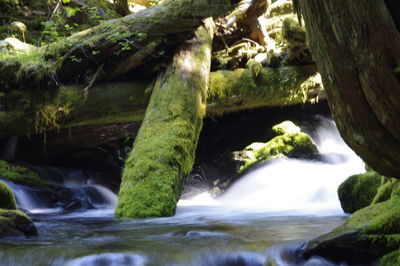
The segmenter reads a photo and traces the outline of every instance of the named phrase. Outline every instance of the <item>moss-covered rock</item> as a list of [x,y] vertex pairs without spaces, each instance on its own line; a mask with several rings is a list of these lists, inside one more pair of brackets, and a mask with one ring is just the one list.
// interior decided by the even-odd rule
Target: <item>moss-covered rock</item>
[[289,134],[294,133],[300,133],[301,131],[300,127],[296,126],[293,122],[289,121],[285,121],[272,127],[273,132],[274,132],[279,135]]
[[345,180],[338,188],[338,194],[343,210],[348,213],[352,213],[360,209],[368,206],[372,204],[375,204],[389,200],[396,197],[400,197],[400,180],[396,179],[397,178],[386,177],[379,174],[372,169],[368,169],[367,173],[352,176]]
[[400,265],[400,250],[399,250],[392,252],[382,257],[380,261],[379,260],[379,265],[384,266],[396,266]]
[[278,134],[282,134],[272,139],[266,143],[252,143],[242,151],[232,153],[235,160],[243,163],[239,170],[239,173],[245,171],[256,164],[263,163],[280,157],[301,158],[308,158],[316,156],[318,153],[318,149],[311,139],[307,134],[300,132],[300,128],[290,121],[286,121],[273,127],[273,130]]
[[378,189],[381,185],[382,176],[375,172],[371,170],[366,173],[362,174],[356,175],[351,176],[347,179],[339,186],[338,190],[338,194],[341,205],[344,212],[348,213],[352,213],[362,208],[369,206],[372,202],[377,193]]
[[38,174],[31,170],[27,168],[9,163],[0,159],[0,178],[6,179],[12,181],[13,183],[18,184],[39,188],[48,190],[52,188],[51,184],[48,183],[41,179]]
[[[357,211],[341,226],[329,233],[309,242],[303,253],[306,259],[312,256],[321,256],[329,259],[335,262],[345,262],[351,264],[363,265],[366,264],[370,265],[377,261],[385,255],[390,253],[400,248],[400,198],[393,198],[390,200],[372,205]],[[393,253],[382,259],[383,262],[388,263],[397,259]]]
[[374,204],[388,200],[392,198],[393,197],[398,197],[400,196],[399,191],[400,193],[400,180],[399,180],[395,178],[386,177],[382,176],[381,183],[380,187],[379,187],[375,196],[372,202],[372,204]]
[[0,237],[15,237],[26,236],[24,237],[36,236],[38,233],[36,228],[34,224],[30,218],[24,213],[18,210],[10,210],[0,209]]
[[16,200],[13,192],[5,183],[1,182],[0,183],[0,209],[8,209],[13,210],[17,209]]

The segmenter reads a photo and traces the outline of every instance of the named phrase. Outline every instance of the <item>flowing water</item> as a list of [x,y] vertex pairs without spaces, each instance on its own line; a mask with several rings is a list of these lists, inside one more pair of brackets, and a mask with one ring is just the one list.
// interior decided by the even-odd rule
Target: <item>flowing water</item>
[[47,209],[46,202],[24,187],[10,184],[16,195],[19,206],[31,212],[40,236],[30,239],[4,239],[0,244],[0,265],[200,265],[265,265],[273,260],[277,265],[331,265],[319,257],[304,261],[296,257],[295,253],[305,241],[322,234],[343,223],[346,218],[340,207],[336,191],[339,184],[350,175],[363,172],[365,167],[362,162],[341,140],[332,121],[320,117],[320,126],[312,135],[322,154],[320,161],[308,161],[292,159],[280,160],[265,165],[251,172],[238,181],[221,197],[214,199],[206,192],[191,199],[181,200],[178,204],[177,214],[173,217],[150,219],[116,220],[113,215],[116,197],[111,191],[98,185],[69,183],[64,180],[63,184],[74,192],[75,198],[87,202],[69,213],[65,213],[56,208]]

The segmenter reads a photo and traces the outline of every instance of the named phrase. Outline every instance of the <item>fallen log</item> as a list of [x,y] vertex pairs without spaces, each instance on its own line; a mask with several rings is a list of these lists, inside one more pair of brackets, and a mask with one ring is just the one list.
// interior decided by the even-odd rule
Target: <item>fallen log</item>
[[[110,83],[97,85],[84,92],[85,85],[77,86],[65,86],[53,91],[49,90],[34,91],[26,90],[15,90],[0,96],[0,137],[16,135],[32,135],[44,133],[49,131],[91,125],[103,125],[123,123],[133,123],[142,121],[149,99],[149,92],[148,88],[151,81],[145,81]],[[237,69],[232,71],[223,70],[212,72],[210,76],[209,97],[207,101],[207,117],[247,109],[270,106],[282,106],[302,103],[317,100],[323,92],[322,88],[318,82],[308,81],[316,71],[315,66],[304,66],[273,68],[265,67],[259,70],[259,75],[255,75],[256,68]],[[76,134],[70,134],[72,138]]]
[[116,217],[149,217],[170,216],[175,214],[176,204],[179,198],[183,179],[190,171],[192,167],[198,139],[202,126],[202,120],[205,114],[206,103],[211,57],[211,50],[214,27],[212,20],[208,19],[204,25],[197,30],[194,38],[184,43],[165,72],[158,77],[155,83],[150,102],[147,108],[145,117],[134,144],[133,149],[125,164],[122,180],[118,197],[118,203],[115,212]]
[[211,6],[208,0],[175,0],[165,2],[156,6],[122,18],[105,21],[99,25],[77,33],[54,43],[22,53],[14,54],[0,53],[0,83],[1,91],[20,89],[41,88],[56,86],[61,82],[72,82],[93,75],[98,70],[99,66],[104,65],[101,78],[110,79],[123,75],[139,67],[144,67],[148,70],[157,71],[161,61],[170,59],[164,53],[173,52],[175,47],[184,40],[190,38],[197,27],[201,25],[204,18],[223,15],[233,8],[236,1],[215,0]]

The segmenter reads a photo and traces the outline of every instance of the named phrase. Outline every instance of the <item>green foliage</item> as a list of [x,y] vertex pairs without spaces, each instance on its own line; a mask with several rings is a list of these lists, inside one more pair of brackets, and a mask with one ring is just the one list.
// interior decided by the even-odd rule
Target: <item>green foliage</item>
[[16,202],[13,191],[4,183],[2,182],[0,182],[0,209],[5,209],[16,210],[17,208]]
[[0,178],[6,179],[11,181],[14,183],[29,186],[45,189],[51,189],[51,185],[40,178],[36,173],[29,169],[24,167],[11,164],[6,162],[7,161],[0,160]]
[[380,261],[379,265],[384,266],[396,266],[400,265],[400,250],[396,250],[398,251],[394,251],[382,257]]

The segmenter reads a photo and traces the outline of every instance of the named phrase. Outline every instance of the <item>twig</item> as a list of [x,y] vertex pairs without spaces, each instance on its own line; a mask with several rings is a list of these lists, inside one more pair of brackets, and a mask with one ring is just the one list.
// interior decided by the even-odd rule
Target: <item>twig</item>
[[101,64],[95,73],[93,77],[87,87],[84,88],[85,93],[87,90],[88,92],[88,89],[92,87],[94,83],[97,78],[97,77],[102,70],[104,66],[104,62],[103,64]]

